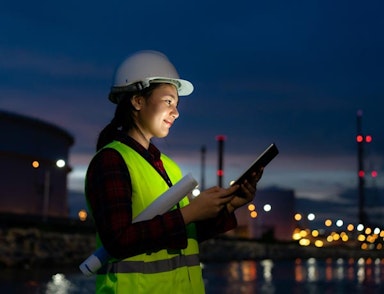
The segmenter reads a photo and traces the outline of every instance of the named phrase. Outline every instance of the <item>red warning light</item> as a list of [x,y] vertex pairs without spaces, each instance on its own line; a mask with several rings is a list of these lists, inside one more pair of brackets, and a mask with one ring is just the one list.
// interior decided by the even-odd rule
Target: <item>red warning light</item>
[[364,139],[362,135],[357,135],[356,137],[356,141],[359,143],[363,142],[363,138]]
[[223,176],[224,175],[224,171],[222,170],[217,170],[217,175],[219,176]]
[[376,177],[378,176],[378,172],[374,170],[374,171],[371,172],[371,176],[375,178]]
[[363,170],[361,170],[358,172],[358,176],[361,178],[364,177],[365,173]]
[[367,135],[365,138],[365,141],[368,143],[372,142],[372,136],[371,135]]
[[225,141],[226,140],[226,136],[224,135],[217,135],[216,138],[217,141]]

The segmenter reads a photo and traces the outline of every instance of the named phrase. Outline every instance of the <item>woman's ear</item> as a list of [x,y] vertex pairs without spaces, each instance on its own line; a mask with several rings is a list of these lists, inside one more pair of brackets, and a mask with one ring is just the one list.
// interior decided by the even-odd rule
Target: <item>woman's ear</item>
[[131,102],[133,106],[137,111],[141,110],[144,100],[142,96],[138,95],[134,95],[131,99]]

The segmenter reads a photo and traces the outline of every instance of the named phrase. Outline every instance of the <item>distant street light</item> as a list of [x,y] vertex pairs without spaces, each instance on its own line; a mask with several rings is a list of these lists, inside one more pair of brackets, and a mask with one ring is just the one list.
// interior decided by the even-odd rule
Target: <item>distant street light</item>
[[[47,164],[45,167],[44,175],[43,196],[43,207],[42,212],[43,216],[43,220],[46,221],[48,216],[49,208],[50,197],[51,177],[51,165]],[[65,160],[61,159],[60,159],[56,161],[55,166],[59,168],[62,168],[66,166],[66,164]],[[36,169],[40,167],[40,162],[36,160],[32,162],[32,166]]]
[[87,217],[87,213],[86,210],[82,209],[78,212],[78,216],[81,222],[82,221],[86,221]]
[[296,221],[300,221],[302,219],[302,215],[300,213],[296,213],[294,216],[294,218]]
[[343,225],[343,221],[340,219],[336,221],[336,225],[337,227],[341,227]]
[[307,217],[309,221],[313,221],[315,218],[315,214],[313,213],[309,213]]
[[267,212],[271,211],[271,207],[272,208],[270,204],[265,204],[263,208],[265,212]]

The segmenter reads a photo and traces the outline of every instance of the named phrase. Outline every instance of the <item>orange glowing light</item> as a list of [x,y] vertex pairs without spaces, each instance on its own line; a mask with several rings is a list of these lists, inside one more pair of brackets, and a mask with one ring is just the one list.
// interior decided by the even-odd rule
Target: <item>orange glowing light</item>
[[81,221],[85,221],[87,218],[87,214],[86,210],[82,209],[78,212],[78,216]]
[[302,215],[298,213],[297,212],[294,216],[294,218],[296,221],[300,221],[302,219]]

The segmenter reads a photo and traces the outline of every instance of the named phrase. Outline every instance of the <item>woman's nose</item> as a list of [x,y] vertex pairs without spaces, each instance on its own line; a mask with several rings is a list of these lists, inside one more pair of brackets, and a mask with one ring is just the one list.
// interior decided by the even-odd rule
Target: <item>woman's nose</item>
[[179,116],[179,113],[177,107],[174,107],[171,114],[172,114],[172,115],[176,120]]

